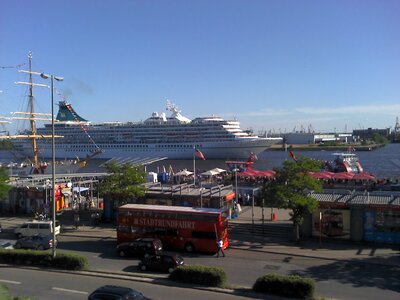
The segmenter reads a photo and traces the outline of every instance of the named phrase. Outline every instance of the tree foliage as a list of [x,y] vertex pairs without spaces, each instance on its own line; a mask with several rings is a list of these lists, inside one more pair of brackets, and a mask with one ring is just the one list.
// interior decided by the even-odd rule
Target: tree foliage
[[376,133],[374,133],[372,139],[374,143],[379,144],[386,144],[388,143],[388,139],[384,136],[380,134]]
[[11,187],[8,183],[8,181],[9,179],[5,169],[4,168],[0,168],[0,200],[7,198],[9,192],[11,188]]
[[315,211],[318,205],[317,201],[310,196],[310,191],[322,191],[322,184],[317,180],[310,176],[307,172],[316,171],[320,171],[323,162],[301,156],[297,161],[285,161],[282,168],[274,170],[277,172],[274,180],[264,185],[262,192],[262,196],[266,200],[266,204],[275,207],[289,209],[291,210],[291,219],[296,227],[297,234],[296,239],[298,239],[298,226],[302,224],[304,220],[304,216]]
[[121,165],[117,165],[113,162],[106,164],[106,168],[110,175],[105,178],[99,185],[99,191],[102,196],[109,196],[113,197],[117,199],[122,199],[127,200],[136,198],[144,196],[145,192],[142,183],[146,182],[145,177],[145,173],[137,167],[133,167],[129,163]]

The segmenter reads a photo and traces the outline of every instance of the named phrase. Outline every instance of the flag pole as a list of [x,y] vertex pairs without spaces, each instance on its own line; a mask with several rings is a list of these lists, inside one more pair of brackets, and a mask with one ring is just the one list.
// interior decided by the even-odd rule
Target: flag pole
[[196,182],[196,175],[195,160],[195,146],[193,146],[193,168],[194,172],[193,170],[194,174],[193,172],[194,176],[194,178],[193,182],[195,186]]

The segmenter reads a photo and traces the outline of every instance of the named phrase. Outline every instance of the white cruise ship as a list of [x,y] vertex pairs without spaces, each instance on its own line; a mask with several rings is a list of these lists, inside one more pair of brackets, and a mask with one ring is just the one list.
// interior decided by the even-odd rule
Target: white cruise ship
[[[201,117],[191,120],[183,116],[175,105],[167,101],[167,109],[172,113],[168,118],[165,113],[153,113],[149,118],[142,122],[107,122],[96,124],[88,121],[78,115],[69,103],[60,100],[55,126],[55,135],[63,137],[56,139],[56,158],[61,159],[72,159],[86,157],[97,153],[96,157],[104,159],[121,158],[147,158],[164,157],[170,159],[191,159],[194,155],[194,148],[199,149],[207,159],[236,159],[247,158],[251,152],[258,154],[268,148],[273,144],[281,142],[281,138],[262,138],[244,131],[240,127],[240,123],[235,120],[225,120],[219,117]],[[37,140],[40,156],[46,158],[51,157],[52,153],[51,139],[39,139]],[[29,140],[17,139],[13,141],[16,149],[27,155],[32,155],[32,146]],[[37,135],[47,136],[51,135],[52,129],[51,123],[37,129]]]

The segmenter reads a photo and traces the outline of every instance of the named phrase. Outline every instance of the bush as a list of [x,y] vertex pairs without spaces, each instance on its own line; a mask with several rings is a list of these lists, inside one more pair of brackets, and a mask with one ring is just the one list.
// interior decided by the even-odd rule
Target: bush
[[313,298],[315,287],[315,283],[313,279],[309,278],[302,277],[297,275],[287,275],[271,274],[267,274],[257,279],[257,280],[253,286],[253,290],[257,292],[271,294],[288,297],[305,299],[309,298]]
[[87,258],[76,254],[70,253],[57,253],[56,257],[53,260],[52,253],[48,251],[34,250],[28,250],[17,249],[13,250],[0,250],[0,262],[12,264],[18,264],[40,266],[46,266],[60,269],[75,270],[81,270],[85,269],[88,265]]
[[11,300],[11,297],[9,293],[8,288],[5,284],[1,284],[0,282],[0,299],[6,300],[10,299]]
[[220,287],[224,286],[226,282],[226,274],[222,268],[208,266],[198,265],[190,265],[186,266],[181,266],[176,269],[170,274],[170,278],[178,281],[197,284],[203,285],[207,286]]
[[8,288],[5,284],[1,284],[0,282],[0,299],[3,300],[34,300],[35,298],[28,297],[22,296],[20,296],[12,297],[9,292]]

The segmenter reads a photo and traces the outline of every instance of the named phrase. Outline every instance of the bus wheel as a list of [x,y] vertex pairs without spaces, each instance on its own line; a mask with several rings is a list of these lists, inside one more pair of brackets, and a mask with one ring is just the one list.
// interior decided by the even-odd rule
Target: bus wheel
[[195,252],[194,251],[194,247],[192,243],[186,243],[184,247],[185,251],[189,253]]

